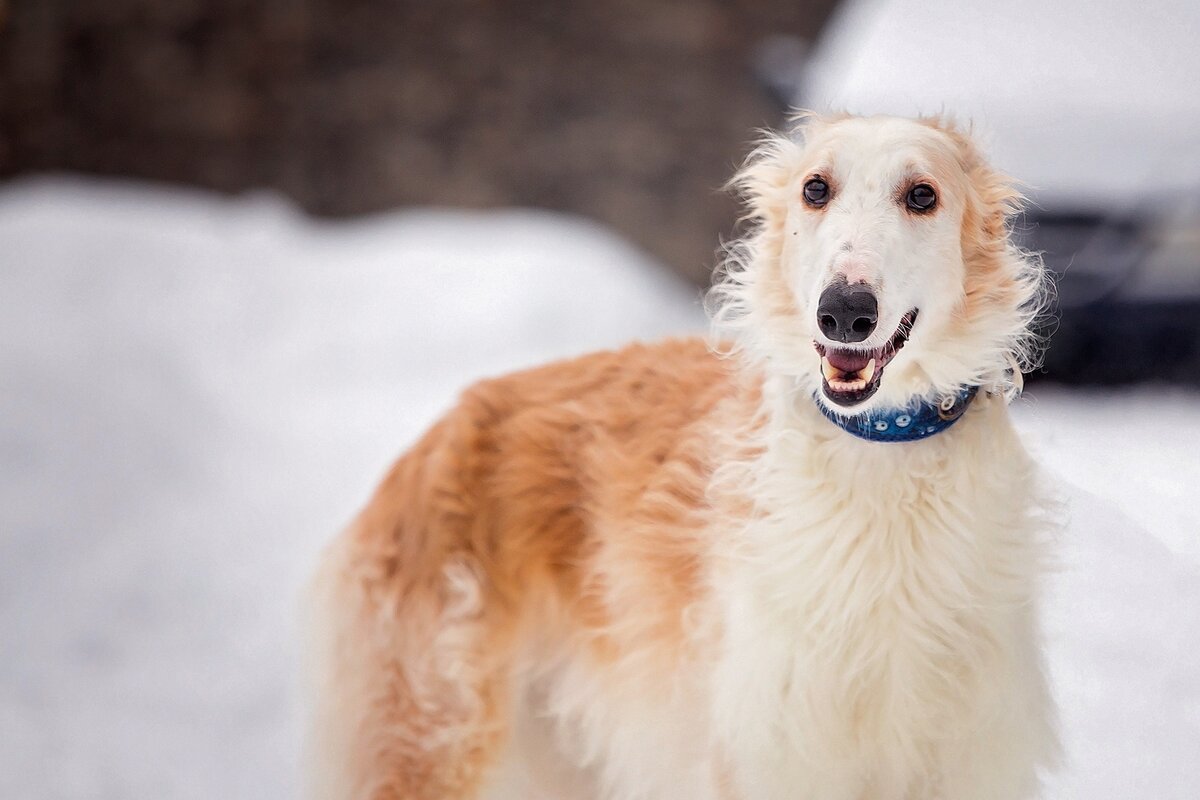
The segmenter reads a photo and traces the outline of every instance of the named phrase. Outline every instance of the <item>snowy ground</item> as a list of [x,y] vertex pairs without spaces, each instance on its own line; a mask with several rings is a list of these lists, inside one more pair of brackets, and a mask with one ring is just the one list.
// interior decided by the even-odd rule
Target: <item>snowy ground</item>
[[[414,212],[337,225],[308,222],[271,197],[223,201],[202,194],[60,180],[0,186],[0,798],[29,798],[288,798],[297,796],[293,682],[296,591],[318,548],[360,503],[386,465],[472,378],[628,340],[702,329],[697,296],[606,231],[575,219],[529,212],[481,214]],[[1058,798],[1195,798],[1200,788],[1200,515],[1190,497],[1200,479],[1200,395],[1143,390],[1105,395],[1040,390],[1016,411],[1033,450],[1064,478],[1073,509],[1048,618],[1052,662],[1071,763],[1050,796]]]

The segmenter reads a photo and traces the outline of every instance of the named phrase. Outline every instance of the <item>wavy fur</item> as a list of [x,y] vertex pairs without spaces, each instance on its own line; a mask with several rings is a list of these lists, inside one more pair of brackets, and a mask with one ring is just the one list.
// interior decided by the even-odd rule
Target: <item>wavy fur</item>
[[[1008,243],[1008,221],[1019,199],[1010,182],[986,166],[967,136],[941,120],[807,118],[799,138],[766,137],[733,181],[747,202],[749,233],[731,246],[710,300],[717,329],[732,337],[722,358],[695,340],[636,345],[479,383],[396,465],[356,521],[331,546],[312,591],[314,704],[307,761],[313,800],[532,798],[743,800],[1014,800],[1036,796],[1039,774],[1056,760],[1053,712],[1043,678],[1037,629],[1038,584],[1054,519],[1036,471],[1012,429],[1003,392],[1007,371],[1036,359],[1030,324],[1044,300],[1042,267]],[[961,422],[930,440],[904,445],[864,443],[827,422],[813,403],[821,379],[811,312],[816,289],[840,271],[877,284],[882,318],[914,303],[922,310],[910,342],[888,367],[875,402],[896,402],[974,381],[987,385]],[[910,219],[896,203],[894,183],[916,175],[937,184],[943,200],[938,217]],[[818,167],[837,185],[843,205],[821,218],[802,205],[797,187]]]

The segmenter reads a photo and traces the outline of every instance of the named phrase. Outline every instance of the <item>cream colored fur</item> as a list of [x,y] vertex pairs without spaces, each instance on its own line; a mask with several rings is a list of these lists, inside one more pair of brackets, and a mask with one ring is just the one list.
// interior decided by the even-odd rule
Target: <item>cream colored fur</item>
[[796,408],[791,385],[770,389],[767,401],[779,404],[768,428],[767,453],[739,482],[755,496],[760,512],[722,552],[715,580],[723,611],[724,637],[712,685],[714,728],[746,798],[1022,798],[1035,796],[1038,767],[1052,765],[1056,751],[1051,712],[1040,664],[1035,603],[1044,539],[1035,472],[1008,423],[1004,399],[988,396],[977,402],[961,425],[916,447],[851,441],[807,408]]
[[[313,800],[529,798],[628,800],[1012,800],[1036,797],[1040,772],[1054,765],[1058,747],[1038,643],[1038,585],[1052,525],[1036,469],[1013,432],[1006,403],[1014,366],[1034,358],[1029,324],[1041,305],[1041,267],[1008,244],[1006,222],[1017,196],[954,127],[934,120],[808,119],[796,138],[770,137],[735,181],[748,201],[752,229],[731,250],[725,273],[711,294],[718,331],[734,336],[724,363],[694,347],[635,349],[482,385],[399,464],[363,515],[330,552],[317,583],[316,704],[309,754]],[[822,417],[815,304],[822,287],[839,275],[873,284],[880,298],[880,340],[887,340],[907,309],[920,308],[918,323],[864,408],[892,405],[974,384],[985,386],[963,418],[947,432],[910,445],[857,440]],[[937,215],[917,219],[902,208],[903,187],[915,179],[931,181],[940,192]],[[835,201],[819,214],[803,205],[802,183],[816,171],[836,185]],[[664,392],[640,403],[648,385]]]

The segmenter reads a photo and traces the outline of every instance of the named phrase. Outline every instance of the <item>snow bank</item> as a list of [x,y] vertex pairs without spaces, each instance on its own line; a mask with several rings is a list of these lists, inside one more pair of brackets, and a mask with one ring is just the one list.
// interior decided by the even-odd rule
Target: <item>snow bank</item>
[[[473,379],[576,352],[704,328],[697,295],[606,231],[578,219],[537,212],[410,212],[339,224],[314,223],[269,196],[225,201],[201,194],[103,183],[45,180],[0,186],[0,654],[0,798],[295,798],[297,718],[291,702],[297,588],[321,545],[364,498],[387,463]],[[1185,498],[1197,477],[1197,396],[1117,395],[1087,397],[1048,392],[1018,414],[1043,460],[1083,487],[1070,489],[1075,509],[1047,627],[1073,766],[1054,789],[1061,798],[1194,797],[1200,787],[1200,656],[1200,561],[1195,510]],[[1155,410],[1131,424],[1128,409]]]

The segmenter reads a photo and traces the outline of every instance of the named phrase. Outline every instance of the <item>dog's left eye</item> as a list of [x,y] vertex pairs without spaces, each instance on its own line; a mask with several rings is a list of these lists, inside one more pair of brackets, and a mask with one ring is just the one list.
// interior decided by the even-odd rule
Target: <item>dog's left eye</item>
[[932,209],[935,205],[937,201],[936,193],[930,185],[922,183],[914,186],[908,191],[905,199],[907,207],[911,210],[918,212],[926,212]]
[[803,189],[803,195],[806,202],[810,206],[818,208],[823,206],[829,201],[829,187],[826,181],[819,178],[813,178],[805,183]]

